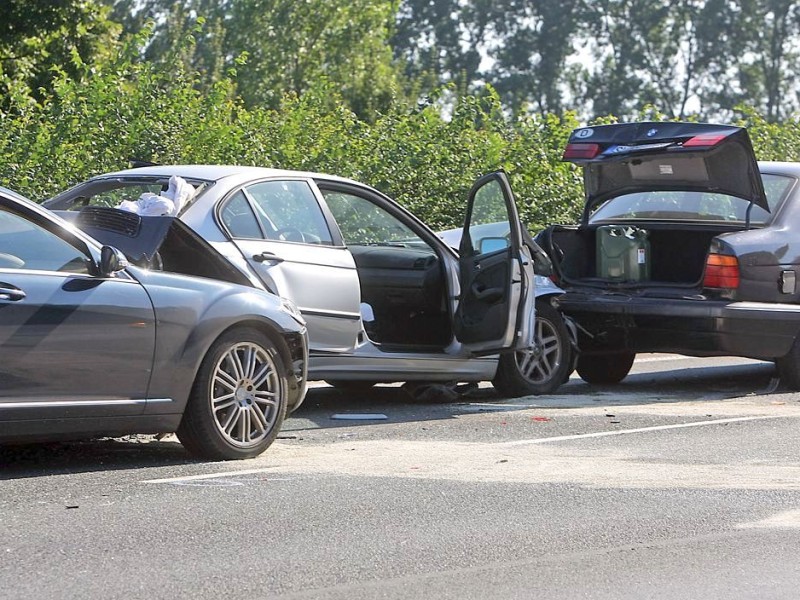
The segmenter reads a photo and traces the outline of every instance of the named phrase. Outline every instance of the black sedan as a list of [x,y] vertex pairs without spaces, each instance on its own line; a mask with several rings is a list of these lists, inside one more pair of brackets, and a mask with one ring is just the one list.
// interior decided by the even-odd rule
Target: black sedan
[[292,304],[255,288],[201,239],[183,240],[203,265],[201,277],[148,270],[129,265],[120,251],[98,243],[52,213],[6,189],[0,190],[0,444],[139,433],[175,432],[192,455],[215,459],[249,458],[262,452],[274,441],[287,411],[295,409],[304,398],[306,386],[307,337],[304,321]]
[[563,157],[584,167],[586,205],[579,225],[550,227],[537,237],[553,261],[559,285],[567,291],[558,301],[563,312],[575,319],[580,331],[577,371],[585,381],[600,383],[619,382],[629,373],[636,352],[671,352],[694,356],[736,356],[776,361],[783,380],[794,389],[800,389],[800,294],[797,273],[800,268],[800,163],[757,163],[746,129],[708,124],[647,122],[588,127],[573,131]]

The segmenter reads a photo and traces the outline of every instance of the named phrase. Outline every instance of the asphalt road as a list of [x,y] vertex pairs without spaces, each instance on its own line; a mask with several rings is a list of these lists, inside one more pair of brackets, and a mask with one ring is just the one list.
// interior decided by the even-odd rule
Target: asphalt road
[[[0,599],[277,598],[368,599],[442,598],[655,599],[798,598],[800,587],[800,395],[782,390],[770,364],[746,361],[647,356],[620,386],[591,387],[575,377],[554,396],[501,400],[484,387],[451,404],[414,403],[395,385],[348,396],[323,385],[312,390],[306,404],[286,423],[280,439],[260,458],[239,463],[190,462],[174,439],[135,438],[0,450]],[[356,414],[385,415],[384,420],[338,420],[331,416]]]

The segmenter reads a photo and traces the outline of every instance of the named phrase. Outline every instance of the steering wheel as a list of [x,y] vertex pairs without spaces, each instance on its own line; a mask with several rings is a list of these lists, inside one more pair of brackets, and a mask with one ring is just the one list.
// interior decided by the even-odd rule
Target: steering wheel
[[306,240],[303,232],[294,227],[288,226],[277,229],[275,234],[279,239],[283,241],[300,242],[305,242]]

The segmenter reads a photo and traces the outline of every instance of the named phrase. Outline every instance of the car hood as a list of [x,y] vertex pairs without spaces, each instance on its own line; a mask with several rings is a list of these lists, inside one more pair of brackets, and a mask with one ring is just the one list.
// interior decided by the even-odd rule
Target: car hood
[[562,159],[583,166],[586,198],[585,220],[592,208],[610,198],[624,194],[647,191],[695,191],[721,193],[742,198],[770,211],[752,145],[746,129],[732,126],[696,123],[662,122],[639,122],[578,128],[572,132]]

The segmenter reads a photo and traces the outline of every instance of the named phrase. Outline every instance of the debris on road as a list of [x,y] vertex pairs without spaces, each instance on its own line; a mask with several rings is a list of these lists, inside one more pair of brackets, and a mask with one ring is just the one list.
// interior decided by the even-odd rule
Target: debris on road
[[379,413],[339,413],[331,415],[330,418],[334,420],[387,420],[389,416]]
[[457,382],[445,383],[407,382],[400,387],[404,392],[410,396],[413,401],[428,403],[448,403],[457,401],[461,397],[466,395],[478,389],[478,384],[474,382],[459,384]]

